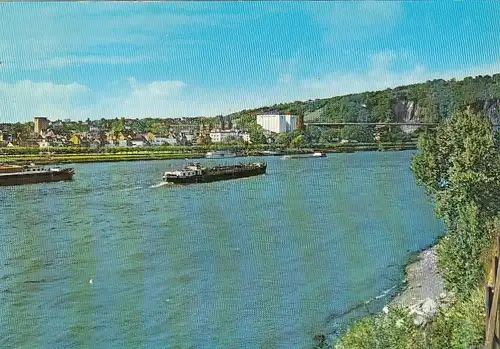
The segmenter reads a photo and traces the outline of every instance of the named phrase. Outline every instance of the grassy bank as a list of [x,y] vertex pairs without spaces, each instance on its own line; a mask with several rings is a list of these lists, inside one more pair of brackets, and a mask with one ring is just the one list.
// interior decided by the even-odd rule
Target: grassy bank
[[[99,162],[135,161],[156,160],[191,159],[196,159],[203,158],[206,152],[215,150],[210,147],[178,147],[160,147],[156,148],[122,148],[118,149],[114,148],[98,151],[94,149],[86,148],[52,148],[45,151],[41,152],[39,148],[4,148],[0,149],[0,163],[12,163],[27,164],[34,163],[39,165],[48,164],[82,163]],[[283,154],[294,154],[307,153],[316,150],[320,150],[329,153],[338,153],[362,151],[395,150],[411,150],[417,147],[413,144],[385,144],[381,146],[374,144],[335,144],[335,146],[318,145],[310,148],[296,149],[282,149]],[[236,151],[239,156],[264,156],[261,151],[266,148],[260,146],[256,146],[251,148],[238,148],[222,147],[217,150],[227,150]]]
[[26,164],[33,163],[42,165],[43,164],[85,163],[96,162],[140,161],[149,160],[167,160],[191,158],[200,158],[204,157],[204,153],[149,153],[120,154],[56,154],[49,156],[38,155],[19,156],[21,155],[5,156],[0,156],[0,162]]

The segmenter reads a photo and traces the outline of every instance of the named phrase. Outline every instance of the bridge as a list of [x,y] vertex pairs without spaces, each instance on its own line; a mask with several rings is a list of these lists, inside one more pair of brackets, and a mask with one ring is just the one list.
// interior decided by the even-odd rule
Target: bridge
[[[412,123],[406,122],[352,122],[304,122],[304,126],[328,126],[335,127],[353,125],[377,126],[416,126],[414,127],[423,126],[436,126],[440,123],[432,123],[416,122]],[[498,128],[500,127],[500,124],[492,124],[493,127]]]
[[434,126],[439,124],[437,123],[412,123],[404,122],[406,123],[388,122],[304,122],[304,126],[336,126],[359,125],[382,126]]

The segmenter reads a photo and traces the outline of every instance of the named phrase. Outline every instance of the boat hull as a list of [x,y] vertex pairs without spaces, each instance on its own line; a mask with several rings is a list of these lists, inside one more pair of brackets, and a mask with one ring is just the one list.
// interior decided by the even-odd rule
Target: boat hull
[[317,155],[313,154],[296,154],[294,155],[285,155],[281,158],[284,159],[297,159],[314,158],[322,158],[326,157],[326,154]]
[[235,154],[228,154],[226,155],[205,155],[205,158],[209,159],[213,159],[230,158],[234,158],[238,156]]
[[61,171],[47,171],[31,172],[29,171],[17,173],[12,173],[0,175],[0,186],[9,186],[40,183],[64,181],[71,180],[75,172],[71,169],[66,169]]
[[212,182],[227,180],[249,177],[261,175],[265,174],[267,166],[262,167],[253,169],[247,169],[240,171],[222,171],[218,173],[206,173],[199,176],[193,176],[184,178],[176,177],[168,177],[163,179],[168,183],[179,184],[209,183]]

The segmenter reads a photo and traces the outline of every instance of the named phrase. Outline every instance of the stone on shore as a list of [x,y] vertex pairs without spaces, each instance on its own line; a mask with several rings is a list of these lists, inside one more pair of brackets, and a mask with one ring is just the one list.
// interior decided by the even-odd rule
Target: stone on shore
[[437,267],[437,245],[420,253],[417,261],[411,264],[406,267],[406,272],[407,288],[391,301],[389,308],[396,306],[401,306],[407,308],[414,317],[414,324],[417,326],[425,326],[427,322],[435,316],[441,306],[447,303],[452,294],[444,291],[444,283]]

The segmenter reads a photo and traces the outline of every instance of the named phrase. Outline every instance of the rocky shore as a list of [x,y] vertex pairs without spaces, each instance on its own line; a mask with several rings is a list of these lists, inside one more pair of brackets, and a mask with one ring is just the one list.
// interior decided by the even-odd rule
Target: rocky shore
[[423,326],[435,315],[440,307],[446,306],[451,300],[453,295],[444,291],[444,284],[443,279],[437,267],[437,245],[421,252],[416,261],[407,265],[405,269],[406,275],[406,283],[407,287],[392,300],[387,307],[383,308],[386,313],[390,307],[400,306],[408,308],[414,316],[414,323],[418,326]]

